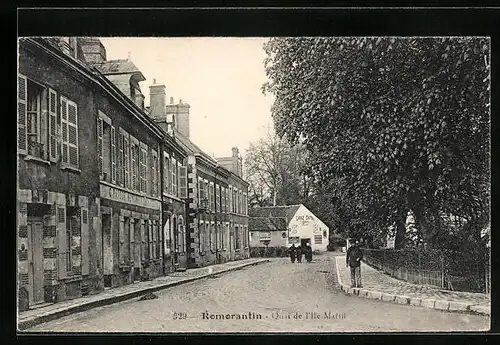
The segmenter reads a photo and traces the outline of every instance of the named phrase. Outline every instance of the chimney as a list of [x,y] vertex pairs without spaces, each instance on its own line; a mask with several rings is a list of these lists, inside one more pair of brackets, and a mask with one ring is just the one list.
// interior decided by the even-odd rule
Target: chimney
[[174,101],[173,97],[170,97],[170,104],[173,104]]
[[174,125],[178,132],[184,136],[184,137],[189,138],[190,134],[190,124],[189,119],[190,105],[184,102],[180,99],[178,104],[173,104],[173,98],[171,98],[171,104],[166,105],[166,114],[169,115],[171,114],[175,116]]
[[79,37],[79,44],[81,48],[84,55],[85,61],[93,63],[101,63],[106,61],[106,49],[98,38],[92,37]]
[[237,147],[233,147],[232,150],[232,157],[238,157],[239,153],[239,149]]
[[165,92],[166,88],[164,84],[156,84],[156,79],[153,79],[153,85],[149,85],[150,91],[150,116],[158,122],[166,122],[165,105]]

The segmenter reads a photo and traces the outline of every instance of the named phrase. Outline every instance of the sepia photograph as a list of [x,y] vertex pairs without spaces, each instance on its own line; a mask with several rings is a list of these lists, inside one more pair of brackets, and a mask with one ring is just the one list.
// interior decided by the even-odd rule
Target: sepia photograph
[[56,333],[334,333],[357,332],[462,332],[490,330],[491,309],[491,114],[491,38],[478,36],[158,37],[74,36],[18,36],[17,105],[17,268],[17,334]]

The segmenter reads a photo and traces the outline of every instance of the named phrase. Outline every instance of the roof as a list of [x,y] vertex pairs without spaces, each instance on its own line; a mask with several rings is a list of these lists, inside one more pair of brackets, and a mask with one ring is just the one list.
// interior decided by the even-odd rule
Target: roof
[[286,218],[289,222],[301,205],[287,205],[283,206],[263,207],[249,208],[249,217],[281,217]]
[[199,154],[210,161],[212,161],[215,165],[217,162],[215,159],[211,157],[207,154],[200,148],[189,139],[184,136],[178,131],[174,128],[175,134],[175,138],[177,142],[178,142],[189,151],[190,151],[194,154]]
[[287,230],[287,220],[283,217],[250,217],[249,220],[248,227],[250,231],[266,231]]
[[103,74],[138,74],[142,76],[142,80],[145,80],[144,76],[143,76],[141,71],[134,65],[132,61],[125,59],[119,59],[117,60],[110,60],[99,63],[92,64],[92,66],[96,68]]

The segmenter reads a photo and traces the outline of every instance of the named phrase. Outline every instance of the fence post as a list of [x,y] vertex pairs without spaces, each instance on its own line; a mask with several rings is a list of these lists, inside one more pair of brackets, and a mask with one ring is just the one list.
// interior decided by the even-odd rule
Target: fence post
[[445,274],[444,269],[444,257],[442,253],[440,254],[441,268],[441,287],[444,288],[444,283],[445,279],[444,272]]

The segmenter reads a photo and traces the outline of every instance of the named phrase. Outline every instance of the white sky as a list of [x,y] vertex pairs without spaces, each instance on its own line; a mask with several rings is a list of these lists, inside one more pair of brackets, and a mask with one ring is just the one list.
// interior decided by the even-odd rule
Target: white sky
[[174,104],[180,99],[190,104],[190,139],[208,154],[218,157],[230,156],[232,146],[238,147],[243,157],[250,143],[266,135],[268,127],[272,127],[271,111],[272,97],[262,95],[261,86],[267,79],[264,69],[265,54],[262,47],[267,38],[211,38],[100,38],[106,50],[108,60],[127,58],[130,51],[131,60],[141,71],[147,80],[140,83],[142,93],[145,95],[145,103],[149,106],[149,86],[154,82],[166,84],[166,102],[170,103],[170,97],[174,97]]

